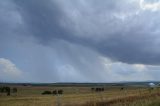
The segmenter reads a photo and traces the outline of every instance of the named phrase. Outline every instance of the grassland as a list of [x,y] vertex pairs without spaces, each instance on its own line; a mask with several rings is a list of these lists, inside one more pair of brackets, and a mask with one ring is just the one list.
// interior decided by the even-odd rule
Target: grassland
[[[105,86],[105,91],[103,92],[95,92],[91,90],[91,87],[65,87],[45,86],[10,86],[13,87],[17,87],[18,91],[16,94],[11,93],[11,96],[7,96],[4,94],[0,94],[0,106],[160,106],[160,88],[156,88],[152,89],[145,87],[125,87],[122,91],[120,87]],[[64,94],[59,96],[47,95],[41,95],[42,91],[48,90],[52,91],[56,89],[63,89],[64,93]]]

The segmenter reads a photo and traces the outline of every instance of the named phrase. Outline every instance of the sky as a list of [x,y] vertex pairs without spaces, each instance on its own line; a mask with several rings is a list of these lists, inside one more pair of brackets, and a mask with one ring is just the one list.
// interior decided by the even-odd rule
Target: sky
[[1,0],[0,3],[0,82],[43,82],[41,83],[52,82],[110,82],[133,81],[147,81],[151,80],[160,81],[160,20],[160,0],[66,0]]

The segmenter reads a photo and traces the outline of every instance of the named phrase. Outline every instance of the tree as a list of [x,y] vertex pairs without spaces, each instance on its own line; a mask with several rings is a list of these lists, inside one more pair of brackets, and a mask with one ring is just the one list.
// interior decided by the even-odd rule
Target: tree
[[0,87],[0,93],[3,93],[3,88]]
[[58,94],[63,94],[63,90],[58,90]]
[[15,93],[17,93],[17,88],[13,88],[12,92]]
[[92,91],[96,90],[94,89],[96,88],[91,88]]
[[0,87],[0,94],[3,93],[3,89],[4,88]]
[[5,91],[7,94],[7,96],[10,96],[10,90],[11,92],[10,87],[4,87]]
[[124,90],[123,86],[122,88],[121,86],[120,90]]
[[47,95],[45,94],[49,95],[47,94],[52,94],[51,91],[45,91],[41,94],[43,95]]
[[57,90],[55,90],[51,93],[53,93],[53,95],[57,95]]

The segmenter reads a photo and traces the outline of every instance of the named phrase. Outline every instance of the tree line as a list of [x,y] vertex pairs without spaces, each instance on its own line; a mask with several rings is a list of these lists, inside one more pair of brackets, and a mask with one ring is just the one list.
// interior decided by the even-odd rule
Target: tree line
[[56,95],[62,95],[63,94],[63,90],[61,89],[59,90],[47,91],[42,92],[42,95],[47,95],[51,94]]
[[0,87],[0,93],[6,93],[7,96],[10,96],[12,92],[13,93],[17,93],[18,89],[17,91],[17,88],[4,87]]
[[91,88],[91,90],[97,92],[101,92],[105,90],[103,87],[97,87],[95,88]]

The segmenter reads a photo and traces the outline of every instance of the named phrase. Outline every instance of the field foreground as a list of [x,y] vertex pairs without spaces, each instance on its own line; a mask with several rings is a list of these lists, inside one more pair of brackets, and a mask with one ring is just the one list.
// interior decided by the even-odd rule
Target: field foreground
[[[41,86],[35,87],[37,86],[16,86],[18,90],[18,92],[17,93],[13,93],[9,96],[4,95],[6,94],[0,93],[0,106],[160,106],[160,88],[154,88],[154,89],[142,87],[126,87],[123,89],[120,87],[105,87],[105,90],[102,92],[95,92],[91,90],[91,87],[57,87]],[[63,95],[42,95],[41,93],[46,90],[52,91],[56,89],[63,89],[64,92]]]

